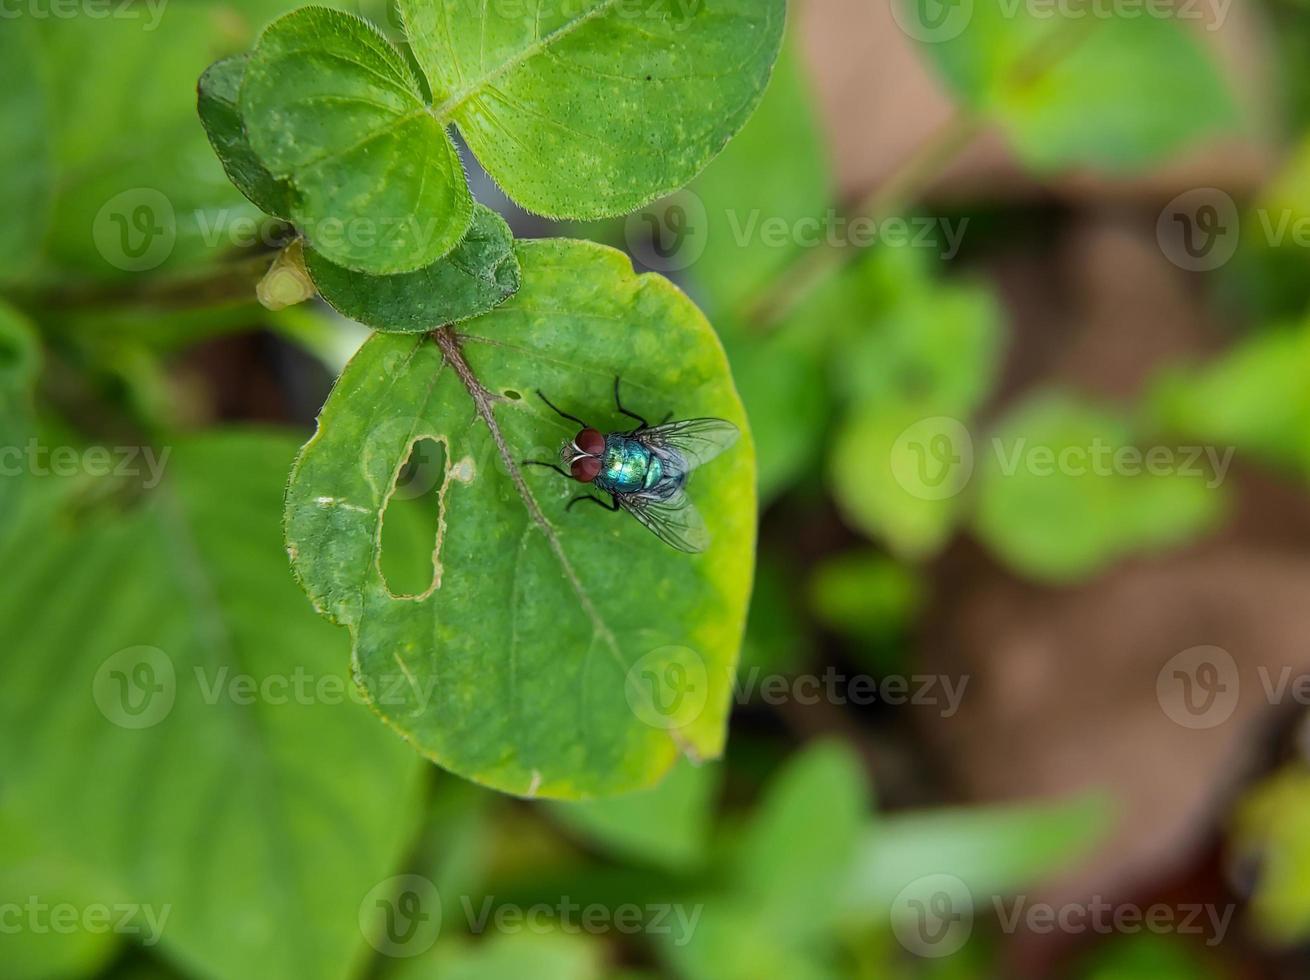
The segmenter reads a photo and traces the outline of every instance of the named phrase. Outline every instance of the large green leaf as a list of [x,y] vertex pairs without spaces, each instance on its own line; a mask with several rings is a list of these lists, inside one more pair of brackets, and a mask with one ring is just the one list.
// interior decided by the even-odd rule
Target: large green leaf
[[[26,829],[0,812],[0,893],[6,897],[6,922],[0,932],[0,956],[6,980],[47,980],[95,975],[113,955],[121,940],[103,920],[86,918],[89,911],[98,917],[100,905],[107,909],[116,896],[79,866],[43,850],[38,841]],[[117,917],[109,910],[110,922]]]
[[1018,571],[1043,580],[1070,581],[1093,574],[1132,553],[1157,551],[1182,544],[1212,527],[1222,511],[1224,473],[1209,464],[1200,447],[1136,446],[1128,421],[1064,392],[1037,393],[1011,410],[979,451],[975,532],[1004,560]]
[[782,36],[786,0],[709,0],[694,4],[592,0],[563,4],[535,0],[507,5],[475,0],[402,0],[400,6],[412,48],[430,83],[437,121],[455,123],[480,162],[517,203],[532,211],[558,218],[597,218],[629,212],[689,182],[743,125],[764,91]]
[[329,260],[357,271],[386,276],[424,268],[451,251],[468,229],[472,216],[472,200],[455,147],[424,101],[422,89],[402,56],[374,27],[357,17],[323,7],[306,7],[278,19],[263,32],[247,64],[240,97],[241,114],[254,152],[273,175],[294,185],[290,215],[310,243]]
[[[40,362],[39,349],[35,333],[29,322],[15,310],[0,300],[0,514],[15,514],[18,501],[28,486],[25,476],[26,443],[33,431],[33,390]],[[0,543],[13,531],[13,521],[5,521],[0,528]]]
[[322,297],[341,313],[383,332],[424,332],[490,311],[515,292],[521,282],[510,229],[500,216],[479,203],[474,205],[472,226],[455,250],[428,267],[413,272],[387,276],[371,276],[334,265],[312,249],[305,250],[306,266]]
[[29,19],[7,20],[5,30],[0,33],[0,132],[5,136],[0,142],[0,212],[5,218],[0,224],[0,281],[16,278],[35,255],[47,221],[53,183],[52,152],[48,114],[48,96],[35,22]]
[[[245,200],[226,177],[195,118],[195,82],[205,67],[246,40],[243,32],[234,33],[230,14],[220,3],[200,3],[168,8],[167,16],[156,16],[161,8],[138,3],[124,9],[135,16],[52,18],[40,21],[40,46],[46,62],[56,168],[56,194],[48,236],[32,247],[45,250],[42,272],[53,277],[119,278],[162,269],[175,270],[213,259],[232,247],[241,234],[256,234],[258,210]],[[43,167],[41,159],[30,159],[21,166]]]
[[0,686],[0,808],[54,852],[94,870],[114,894],[165,916],[160,944],[197,976],[340,977],[352,976],[364,952],[360,898],[389,875],[414,824],[419,766],[354,700],[341,636],[309,610],[287,571],[279,539],[279,498],[295,444],[283,435],[223,434],[180,442],[167,461],[165,481],[128,509],[103,515],[76,503],[52,478],[24,498],[24,512],[6,516],[20,528],[0,557],[9,572],[0,600],[0,631],[5,636],[4,681]]
[[[1070,12],[1028,4],[1007,5],[981,2],[969,5],[968,21],[955,36],[931,38],[922,48],[962,103],[999,122],[1019,156],[1032,167],[1048,169],[1084,164],[1114,170],[1135,169],[1159,160],[1210,133],[1233,126],[1237,117],[1234,102],[1217,68],[1199,39],[1176,19],[1142,15],[1136,10],[1109,8]],[[932,24],[939,0],[895,0],[920,24]]]
[[[552,459],[577,430],[545,406],[533,390],[611,430],[623,426],[612,405],[614,376],[623,374],[627,401],[652,417],[722,416],[745,429],[744,416],[714,332],[691,302],[660,276],[636,276],[621,253],[590,243],[557,240],[520,244],[521,290],[497,310],[434,336],[375,335],[355,357],[338,382],[294,471],[287,499],[287,537],[297,575],[320,611],[352,629],[356,670],[380,714],[427,756],[461,775],[509,792],[567,798],[613,794],[654,784],[680,753],[711,758],[720,752],[749,589],[755,539],[754,458],[749,437],[694,475],[689,491],[715,539],[704,555],[675,553],[626,514],[563,508],[579,488],[546,469],[520,467],[521,459]],[[423,437],[443,443],[446,469],[439,487],[440,522],[431,588],[416,596],[392,595],[378,565],[380,526],[399,466]],[[381,704],[377,683],[399,669],[412,679],[401,703]]]

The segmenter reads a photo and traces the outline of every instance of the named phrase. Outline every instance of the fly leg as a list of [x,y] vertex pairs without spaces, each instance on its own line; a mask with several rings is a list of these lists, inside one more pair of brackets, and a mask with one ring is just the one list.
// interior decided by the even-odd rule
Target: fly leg
[[544,403],[560,416],[577,424],[584,429],[589,427],[584,421],[562,410],[555,405],[538,389],[536,393]]
[[532,460],[523,460],[520,465],[529,466],[537,466],[551,469],[568,479],[572,479],[572,475],[557,464],[549,462]]
[[621,509],[619,504],[617,498],[612,496],[612,502],[607,504],[599,498],[590,494],[582,494],[572,499],[566,507],[566,511],[570,510],[575,504],[584,501],[590,501],[611,512],[616,512]]
[[620,377],[616,375],[614,386],[614,395],[616,407],[619,412],[640,423],[637,428],[633,430],[633,433],[639,432],[649,427],[647,421],[641,416],[625,408],[621,402],[620,393]]

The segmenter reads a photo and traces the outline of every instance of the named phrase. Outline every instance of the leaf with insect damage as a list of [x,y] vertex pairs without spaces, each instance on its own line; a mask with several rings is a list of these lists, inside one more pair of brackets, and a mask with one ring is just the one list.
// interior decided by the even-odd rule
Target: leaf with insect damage
[[[285,510],[288,545],[296,572],[318,610],[352,630],[356,673],[379,714],[432,760],[463,776],[511,793],[573,799],[631,791],[655,783],[679,756],[717,757],[723,745],[731,684],[742,633],[752,571],[756,514],[754,453],[750,437],[693,474],[688,490],[714,537],[706,553],[691,556],[671,550],[626,514],[565,506],[580,487],[547,469],[521,467],[523,459],[553,460],[577,429],[544,406],[534,389],[602,429],[629,428],[613,408],[613,377],[622,374],[626,404],[652,418],[717,416],[747,427],[718,338],[694,305],[664,278],[636,275],[620,252],[581,241],[519,243],[522,288],[498,310],[429,336],[374,335],[346,367],[293,471]],[[439,443],[445,466],[420,482],[437,514],[430,584],[420,592],[388,585],[381,553],[383,522],[396,501],[411,450],[420,441]],[[383,691],[380,681],[400,671],[407,681]]]

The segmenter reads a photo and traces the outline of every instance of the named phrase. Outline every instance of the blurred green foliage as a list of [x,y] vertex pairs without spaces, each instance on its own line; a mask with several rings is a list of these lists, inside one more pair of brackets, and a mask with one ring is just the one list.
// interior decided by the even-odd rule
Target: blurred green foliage
[[[264,326],[338,370],[359,336],[316,308],[256,313],[248,292],[203,290],[226,259],[248,260],[221,228],[258,214],[226,180],[195,119],[195,79],[216,58],[249,48],[258,27],[296,4],[284,0],[195,1],[136,19],[5,18],[0,31],[0,407],[0,447],[23,447],[34,434],[81,448],[118,442],[177,449],[160,487],[80,477],[0,479],[0,631],[6,638],[0,701],[0,901],[169,906],[159,945],[98,928],[0,930],[3,977],[639,977],[981,977],[997,973],[990,898],[1031,888],[1085,856],[1114,823],[1105,799],[877,813],[859,738],[876,739],[853,711],[843,737],[804,748],[782,714],[745,702],[726,764],[679,767],[653,791],[583,804],[521,803],[433,771],[360,704],[207,704],[194,668],[222,663],[257,680],[303,668],[349,691],[347,638],[318,619],[295,587],[281,549],[281,491],[299,433],[230,431],[206,424],[224,412],[176,359],[207,339]],[[754,306],[815,250],[765,242],[758,223],[846,215],[799,46],[791,39],[760,110],[688,191],[703,210],[698,254],[669,269],[707,311],[727,350],[758,442],[766,530],[742,667],[787,676],[850,662],[878,672],[913,671],[935,561],[965,535],[1011,572],[1054,587],[1076,586],[1131,556],[1184,546],[1223,524],[1227,487],[1175,474],[1040,474],[1001,465],[1017,447],[1143,449],[1194,441],[1299,486],[1310,468],[1310,354],[1304,248],[1262,240],[1250,219],[1234,261],[1215,275],[1243,304],[1239,335],[1217,337],[1217,356],[1169,366],[1138,401],[1110,407],[1065,387],[1013,391],[1002,382],[1011,347],[1007,310],[986,274],[932,249],[847,247],[815,285],[792,289],[781,321],[763,325]],[[917,50],[958,101],[965,128],[996,124],[1026,167],[1061,177],[1073,166],[1133,176],[1251,120],[1196,34],[1155,18],[1039,22],[979,1],[972,30]],[[1309,935],[1306,773],[1293,766],[1260,783],[1235,811],[1230,845],[1260,868],[1250,911],[1262,943],[1278,949]],[[562,894],[609,909],[637,900],[702,910],[688,933],[477,934],[468,910],[558,901]],[[108,725],[93,695],[106,655],[130,642],[175,650],[175,701],[162,724],[141,730]],[[935,961],[914,957],[893,928],[918,882],[943,873],[963,880],[978,910],[973,934],[957,954]],[[404,964],[373,949],[386,908],[368,904],[371,889],[407,872],[431,880],[440,898],[441,934],[432,949]],[[1229,974],[1174,937],[1111,938],[1079,962],[1086,980],[1152,980]],[[107,203],[148,189],[164,196],[175,219],[168,255],[149,269],[124,268]],[[1304,58],[1282,56],[1290,162],[1252,204],[1308,215]],[[410,570],[428,567],[433,514],[399,516],[383,554]],[[1308,22],[1301,4],[1274,3],[1283,51],[1303,51]],[[363,12],[396,37],[390,5],[372,1]],[[177,278],[198,283],[178,304]],[[916,211],[900,200],[882,218]]]

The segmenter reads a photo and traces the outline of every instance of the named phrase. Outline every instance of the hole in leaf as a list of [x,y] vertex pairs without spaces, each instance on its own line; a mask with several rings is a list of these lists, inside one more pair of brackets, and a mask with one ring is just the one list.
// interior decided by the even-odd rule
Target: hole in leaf
[[504,396],[514,401],[520,400],[522,396],[518,391],[510,389],[504,392]]
[[444,443],[425,436],[415,441],[405,462],[399,469],[383,514],[381,541],[380,568],[389,592],[397,598],[425,594],[434,584],[437,567],[436,545],[441,518],[441,494],[447,463]]

